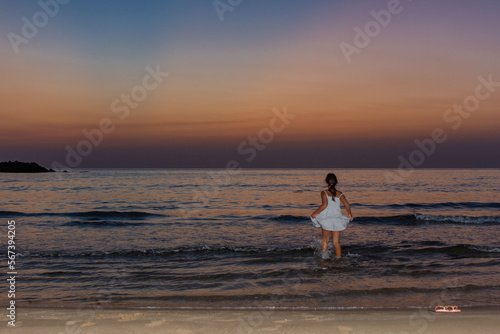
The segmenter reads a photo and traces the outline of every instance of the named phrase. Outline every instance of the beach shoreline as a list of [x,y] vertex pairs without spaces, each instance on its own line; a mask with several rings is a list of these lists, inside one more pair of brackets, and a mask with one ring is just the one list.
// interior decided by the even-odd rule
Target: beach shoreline
[[456,333],[497,333],[500,326],[500,308],[482,308],[463,309],[461,313],[439,314],[427,309],[401,310],[374,309],[366,310],[337,310],[333,311],[317,310],[275,310],[271,309],[233,310],[200,309],[194,310],[170,309],[101,309],[35,308],[18,308],[16,315],[16,326],[12,327],[4,320],[2,333],[15,333],[20,334],[37,333],[41,334],[50,333],[202,333],[267,333],[271,332],[288,333],[348,333],[352,334],[403,333]]

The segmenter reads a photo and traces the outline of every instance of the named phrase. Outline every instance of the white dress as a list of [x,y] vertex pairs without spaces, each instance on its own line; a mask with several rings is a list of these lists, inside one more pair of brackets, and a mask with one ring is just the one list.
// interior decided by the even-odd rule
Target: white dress
[[[311,217],[312,222],[315,227],[320,227],[325,230],[332,231],[340,231],[345,230],[347,226],[350,221],[350,219],[342,214],[340,206],[340,197],[333,197],[329,196],[325,191],[327,197],[328,203],[326,208],[318,214],[315,219]],[[343,194],[339,195],[343,197]]]

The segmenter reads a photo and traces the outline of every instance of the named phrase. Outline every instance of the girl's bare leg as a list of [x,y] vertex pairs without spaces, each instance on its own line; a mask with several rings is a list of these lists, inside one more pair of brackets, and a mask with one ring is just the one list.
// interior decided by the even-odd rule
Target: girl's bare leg
[[322,229],[322,251],[325,252],[327,251],[328,244],[330,237],[330,236],[332,232]]
[[334,231],[332,232],[333,236],[333,243],[335,250],[336,255],[337,257],[341,257],[341,250],[340,237],[341,231]]

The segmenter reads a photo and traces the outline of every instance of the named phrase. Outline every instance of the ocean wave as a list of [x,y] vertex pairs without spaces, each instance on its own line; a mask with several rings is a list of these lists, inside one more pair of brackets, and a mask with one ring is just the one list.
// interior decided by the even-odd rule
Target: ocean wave
[[372,217],[355,217],[355,222],[369,224],[384,224],[408,226],[439,224],[472,224],[495,225],[500,223],[500,216],[459,216],[433,215],[414,213],[410,214],[380,217],[376,216]]
[[416,220],[423,222],[451,223],[464,224],[496,224],[500,223],[500,216],[451,216],[435,215],[419,214],[415,214]]
[[457,209],[500,209],[500,203],[494,202],[442,202],[440,203],[415,203],[393,204],[384,204],[380,205],[372,204],[366,204],[354,203],[350,206],[356,207],[360,207],[378,209],[390,208],[391,209]]
[[141,219],[151,217],[158,217],[166,215],[145,212],[131,211],[89,211],[87,212],[77,212],[62,214],[68,216],[72,217],[95,218],[118,218],[137,219]]
[[500,248],[498,247],[479,246],[470,246],[470,248],[474,251],[482,252],[487,253],[495,253],[500,254]]
[[[137,257],[149,257],[154,256],[161,257],[165,257],[177,255],[183,256],[200,255],[214,256],[221,255],[237,254],[251,257],[256,256],[260,257],[271,256],[274,258],[280,258],[283,256],[296,256],[313,255],[317,249],[314,245],[303,247],[271,247],[267,248],[251,247],[217,246],[183,247],[179,247],[167,249],[133,249],[113,251],[78,251],[70,252],[64,250],[53,252],[49,251],[45,252],[27,251],[18,253],[18,257],[128,257],[132,258]],[[407,254],[413,256],[420,254],[444,254],[453,257],[484,257],[495,258],[500,257],[500,248],[492,246],[481,245],[483,246],[467,244],[449,245],[434,242],[424,243],[410,245],[406,245],[383,246],[376,244],[361,245],[357,244],[345,245],[343,249],[347,258],[358,259],[377,257],[388,255],[402,255]]]
[[141,249],[110,251],[81,251],[69,252],[64,250],[53,252],[50,251],[46,252],[27,251],[18,253],[17,256],[22,257],[144,257],[157,256],[188,255],[195,255],[206,254],[211,256],[232,253],[244,255],[267,254],[272,255],[277,257],[288,254],[300,254],[309,253],[315,249],[312,247],[281,248],[277,247],[269,248],[247,247],[217,246],[203,246],[199,247],[180,247],[168,249]]
[[118,219],[122,218],[127,219],[141,219],[153,217],[165,217],[168,215],[154,213],[135,211],[94,211],[74,212],[56,213],[52,212],[36,213],[27,213],[12,211],[0,211],[0,217],[16,218],[20,216],[27,217],[36,217],[53,216],[70,217],[89,218]]
[[5,218],[9,218],[13,219],[13,218],[21,216],[25,216],[25,214],[23,213],[18,212],[14,211],[0,211],[0,217]]
[[260,220],[260,219],[286,223],[300,223],[304,222],[305,219],[308,219],[308,217],[301,216],[287,215],[281,215],[277,216],[273,215],[266,215],[262,216],[254,217]]
[[[373,295],[378,296],[386,296],[406,294],[416,294],[420,293],[431,294],[442,293],[445,288],[450,294],[454,292],[463,292],[480,291],[496,289],[500,288],[500,285],[497,284],[485,285],[484,286],[480,285],[469,284],[464,286],[448,287],[447,286],[436,288],[406,287],[377,288],[371,289],[361,289],[359,290],[355,289],[339,291],[335,293],[338,296],[356,296],[360,295],[365,296]],[[319,298],[322,295],[318,295]]]
[[437,246],[423,247],[415,249],[405,249],[400,251],[399,253],[404,252],[414,254],[422,254],[439,253],[448,255],[448,256],[461,258],[462,257],[495,257],[500,256],[500,249],[498,248],[487,246],[478,246],[466,244],[458,244],[460,245],[444,246]]
[[[459,216],[433,215],[414,213],[409,214],[388,216],[373,216],[355,217],[353,223],[370,224],[384,224],[408,226],[436,224],[476,224],[491,225],[500,224],[500,216]],[[253,219],[274,221],[274,222],[291,224],[300,223],[309,223],[311,219],[307,216],[285,215],[266,215],[253,217]]]
[[145,222],[139,222],[117,221],[110,221],[94,220],[90,220],[88,221],[72,221],[62,224],[62,226],[85,227],[123,227],[143,225],[149,224]]

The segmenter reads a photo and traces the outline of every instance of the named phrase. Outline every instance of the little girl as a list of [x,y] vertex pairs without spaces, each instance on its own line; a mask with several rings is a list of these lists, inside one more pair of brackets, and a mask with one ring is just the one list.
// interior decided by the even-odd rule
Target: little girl
[[[332,236],[335,252],[337,257],[341,258],[341,247],[339,239],[341,232],[346,228],[348,223],[353,220],[349,203],[341,191],[336,190],[337,180],[335,174],[329,173],[325,180],[328,185],[328,189],[321,192],[322,205],[312,213],[311,218],[314,226],[322,228],[322,245],[323,257],[327,256],[327,249],[330,237]],[[343,215],[340,208],[340,202],[342,202],[348,214],[349,218]]]

